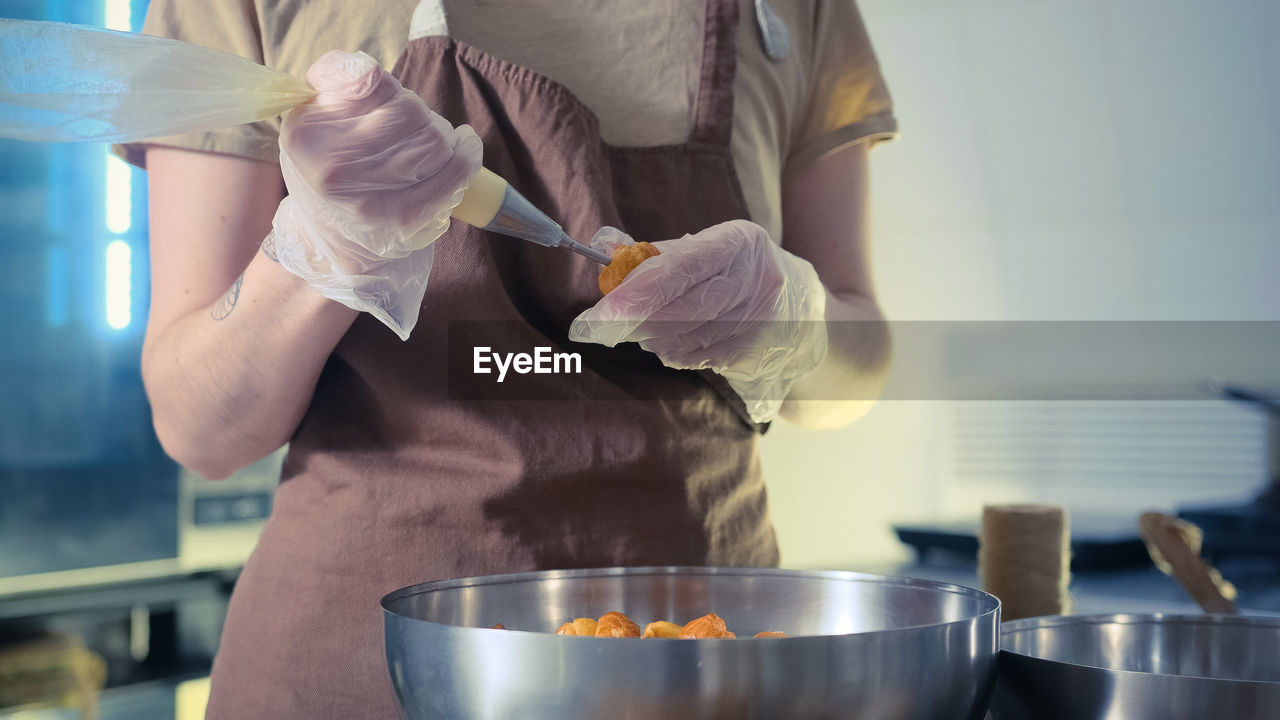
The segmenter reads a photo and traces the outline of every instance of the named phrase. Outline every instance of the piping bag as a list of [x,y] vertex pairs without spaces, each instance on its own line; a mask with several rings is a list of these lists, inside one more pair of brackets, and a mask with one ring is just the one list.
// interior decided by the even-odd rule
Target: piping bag
[[[177,40],[58,22],[0,19],[0,137],[35,142],[136,142],[168,135],[213,130],[272,118],[315,97],[317,92],[303,80],[232,54]],[[451,216],[476,227],[549,247],[569,249],[606,266],[612,258],[572,239],[564,230],[497,175],[482,167],[470,180],[467,191]]]

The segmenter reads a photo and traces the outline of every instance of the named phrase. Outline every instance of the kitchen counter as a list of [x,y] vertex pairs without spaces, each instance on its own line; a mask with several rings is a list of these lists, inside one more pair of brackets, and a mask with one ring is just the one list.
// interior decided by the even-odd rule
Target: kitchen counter
[[[1174,581],[1153,568],[1081,573],[1073,576],[1070,586],[1075,614],[1144,613],[1199,614],[1199,610]],[[101,720],[197,720],[202,717],[208,691],[208,678],[199,674],[168,680],[150,682],[107,690],[101,700]],[[1280,615],[1280,574],[1276,573],[1274,564],[1256,563],[1223,567],[1224,573],[1239,585],[1241,611],[1249,614]],[[980,587],[974,563],[957,560],[953,562],[858,564],[836,569],[919,578],[974,587]],[[53,710],[6,714],[0,710],[0,720],[74,720],[78,714]]]
[[[195,676],[182,679],[155,681],[109,689],[103,692],[99,700],[99,720],[202,720],[208,696],[209,680],[207,676]],[[81,720],[80,712],[69,709],[41,709],[37,710],[11,711],[0,710],[0,720]]]

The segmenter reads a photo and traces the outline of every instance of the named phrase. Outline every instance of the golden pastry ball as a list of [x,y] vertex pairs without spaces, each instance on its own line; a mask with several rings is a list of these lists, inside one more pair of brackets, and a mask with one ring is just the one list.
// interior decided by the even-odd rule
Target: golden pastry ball
[[618,287],[630,272],[646,260],[660,254],[658,249],[653,245],[647,242],[639,242],[634,244],[620,246],[613,253],[611,263],[602,269],[598,278],[598,286],[602,294],[607,294]]
[[597,629],[597,621],[592,618],[578,618],[573,621],[564,623],[558,630],[556,634],[560,635],[590,637],[594,637]]
[[607,637],[618,638],[633,637],[638,638],[642,635],[639,626],[621,612],[612,611],[605,614],[598,620],[595,637]]
[[679,638],[683,626],[667,621],[654,621],[646,625],[642,634],[642,638]]
[[715,613],[710,613],[687,623],[683,628],[679,636],[682,639],[736,638],[735,634],[727,629],[725,621]]

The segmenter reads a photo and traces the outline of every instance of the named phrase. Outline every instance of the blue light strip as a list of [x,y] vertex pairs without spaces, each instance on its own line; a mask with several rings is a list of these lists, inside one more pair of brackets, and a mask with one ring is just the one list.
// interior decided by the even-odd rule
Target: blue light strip
[[132,307],[132,251],[128,243],[122,240],[115,240],[108,244],[106,251],[106,319],[109,326],[115,329],[123,329],[131,323]]
[[[106,321],[110,327],[117,330],[128,327],[132,318],[132,248],[124,239],[115,239],[106,246],[105,269],[106,274],[105,291]],[[114,155],[108,146],[106,150],[104,189],[105,212],[104,217],[107,230],[117,236],[127,234],[132,227],[133,205],[132,191],[133,169]],[[104,25],[111,30],[133,31],[132,0],[104,0]]]

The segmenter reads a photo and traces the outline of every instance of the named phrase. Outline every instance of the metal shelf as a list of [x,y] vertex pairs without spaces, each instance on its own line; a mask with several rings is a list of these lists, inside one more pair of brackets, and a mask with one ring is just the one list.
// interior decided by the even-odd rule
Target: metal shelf
[[233,571],[205,572],[81,586],[6,595],[0,595],[0,621],[53,615],[62,613],[96,611],[112,608],[129,608],[141,605],[154,608],[170,607],[180,602],[222,598],[226,596],[238,573]]

